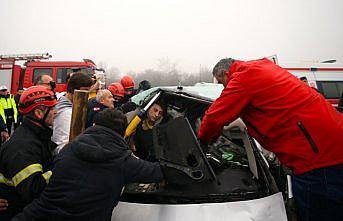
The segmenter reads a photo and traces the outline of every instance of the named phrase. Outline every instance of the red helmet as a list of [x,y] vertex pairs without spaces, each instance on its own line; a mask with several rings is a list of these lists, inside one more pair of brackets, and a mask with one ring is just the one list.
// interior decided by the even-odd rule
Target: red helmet
[[133,78],[130,76],[127,75],[125,76],[121,79],[121,83],[124,89],[129,89],[134,88],[135,84]]
[[120,97],[124,97],[124,89],[121,83],[117,82],[114,83],[109,86],[108,85],[108,90],[111,90],[109,91],[113,94],[112,95]]
[[38,106],[42,106],[51,107],[55,106],[57,103],[56,97],[54,93],[49,89],[45,87],[41,86],[33,86],[24,91],[20,98],[19,103],[19,111],[23,114],[29,113],[30,112],[35,108]]

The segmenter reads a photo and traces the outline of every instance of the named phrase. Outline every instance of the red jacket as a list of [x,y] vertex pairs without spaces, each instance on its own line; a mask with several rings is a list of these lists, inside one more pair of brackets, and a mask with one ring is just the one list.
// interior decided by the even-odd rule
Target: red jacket
[[211,105],[202,121],[198,136],[201,140],[210,141],[218,137],[223,126],[227,125],[238,117],[243,119],[251,136],[255,138],[263,147],[275,153],[281,162],[292,169],[295,174],[301,174],[311,170],[343,163],[343,115],[337,111],[327,102],[323,96],[285,70],[266,59],[245,62],[235,61],[230,68],[227,76],[229,81],[219,98]]

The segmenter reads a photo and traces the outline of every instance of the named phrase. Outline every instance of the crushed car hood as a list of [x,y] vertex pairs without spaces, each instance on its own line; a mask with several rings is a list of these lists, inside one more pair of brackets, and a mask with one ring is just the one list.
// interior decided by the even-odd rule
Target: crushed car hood
[[120,202],[114,210],[112,216],[112,220],[119,221],[176,221],[180,220],[195,221],[224,221],[228,220],[233,221],[276,221],[274,220],[283,221],[287,221],[285,209],[281,193],[276,193],[276,194],[266,197],[254,200],[236,202],[216,203],[190,204],[179,204],[175,205],[161,204],[143,204]]

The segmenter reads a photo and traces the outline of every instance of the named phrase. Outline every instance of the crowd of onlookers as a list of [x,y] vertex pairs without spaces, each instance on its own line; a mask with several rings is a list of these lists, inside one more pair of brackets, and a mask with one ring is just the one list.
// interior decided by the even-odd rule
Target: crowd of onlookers
[[[67,188],[59,192],[62,198],[73,192],[77,192],[78,188],[89,188],[90,193],[79,193],[79,197],[87,199],[94,194],[101,192],[110,198],[91,199],[93,203],[87,203],[85,210],[89,212],[86,216],[76,209],[68,219],[77,220],[81,217],[93,220],[92,213],[99,217],[104,216],[103,220],[108,218],[110,212],[119,199],[120,191],[127,182],[160,182],[163,176],[159,164],[147,162],[140,159],[150,160],[147,153],[152,153],[149,149],[139,150],[133,140],[129,146],[123,137],[128,123],[125,114],[136,109],[137,105],[129,100],[132,96],[152,87],[148,81],[142,81],[136,90],[133,78],[125,75],[120,82],[113,83],[106,88],[100,88],[97,79],[82,73],[70,73],[67,78],[66,91],[59,93],[55,92],[55,85],[52,77],[44,74],[39,76],[35,79],[34,86],[22,91],[15,96],[9,93],[6,86],[0,86],[0,114],[1,138],[2,144],[0,150],[0,220],[47,220],[46,209],[35,203],[41,200],[49,201],[56,206],[59,202],[54,202],[57,189]],[[69,142],[69,137],[73,103],[73,97],[75,90],[84,90],[89,91],[89,98],[87,110],[87,130],[73,142]],[[139,135],[139,139],[144,139],[152,143],[151,126],[162,117],[161,110],[158,105],[151,109],[143,123],[137,131],[149,131],[146,139]],[[96,180],[106,178],[106,172],[92,167],[95,162],[100,166],[117,174],[120,179],[112,182],[114,188],[110,189],[105,188]],[[67,220],[63,213],[71,209],[68,204],[77,202],[75,198],[64,201],[66,207],[60,207],[61,213],[56,215],[56,220]],[[89,180],[79,185],[72,185],[75,190],[70,190],[70,182],[81,182],[83,174],[89,169]],[[107,209],[106,213],[88,209],[91,204],[105,204],[102,209]],[[131,149],[138,153],[141,159],[134,157],[131,153]],[[84,162],[70,167],[67,164],[74,164],[78,159]],[[91,183],[94,187],[98,185],[97,190],[92,191]],[[31,214],[31,209],[41,212]],[[22,211],[21,215],[12,218]],[[45,188],[49,182],[49,188]],[[22,209],[29,204],[28,208]],[[43,197],[48,194],[48,198]],[[50,179],[53,172],[54,176]],[[83,138],[86,143],[82,142]],[[145,125],[149,125],[148,129]],[[67,146],[71,148],[63,148]]]

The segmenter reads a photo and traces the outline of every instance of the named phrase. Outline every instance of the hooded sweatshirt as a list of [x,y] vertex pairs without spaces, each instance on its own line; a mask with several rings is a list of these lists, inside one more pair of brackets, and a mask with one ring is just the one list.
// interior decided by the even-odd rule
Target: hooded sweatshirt
[[57,154],[69,140],[70,127],[72,111],[72,105],[71,101],[64,96],[60,97],[60,98],[56,107],[57,114],[54,120],[53,131],[52,141],[58,145],[56,149]]
[[100,126],[92,126],[65,147],[56,158],[53,171],[53,174],[47,187],[42,193],[39,198],[24,209],[24,211],[12,220],[50,220],[54,221],[61,220],[85,221],[90,220],[110,220],[113,209],[117,204],[124,185],[130,182],[138,182],[143,183],[160,182],[164,176],[158,163],[152,163],[134,157],[122,137],[122,136],[110,129]]

